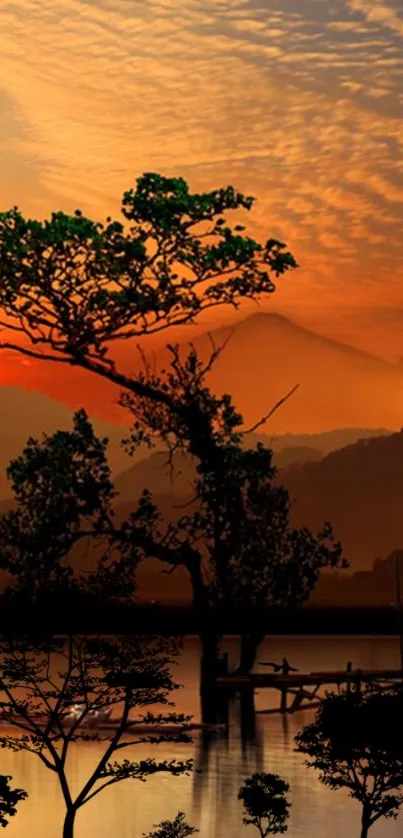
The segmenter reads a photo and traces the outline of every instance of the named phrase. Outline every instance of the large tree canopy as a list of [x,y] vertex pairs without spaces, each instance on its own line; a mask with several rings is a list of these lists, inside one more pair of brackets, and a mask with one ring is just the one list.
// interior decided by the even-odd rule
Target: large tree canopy
[[72,217],[59,211],[43,222],[25,219],[17,207],[0,214],[0,308],[4,312],[0,325],[13,331],[16,336],[28,337],[32,347],[8,339],[1,342],[0,347],[15,349],[28,355],[82,366],[135,391],[161,401],[162,396],[145,389],[119,372],[109,354],[109,344],[119,339],[153,334],[174,325],[189,323],[202,311],[225,303],[237,307],[242,298],[257,299],[275,289],[271,273],[278,276],[298,264],[282,242],[269,238],[264,246],[239,233],[245,228],[236,224],[234,232],[227,224],[221,213],[239,208],[250,209],[254,199],[238,193],[231,187],[200,194],[191,192],[183,178],[166,178],[154,173],[147,173],[137,179],[137,188],[123,193],[122,213],[130,224],[129,229],[108,217],[106,226],[84,217],[78,209]]

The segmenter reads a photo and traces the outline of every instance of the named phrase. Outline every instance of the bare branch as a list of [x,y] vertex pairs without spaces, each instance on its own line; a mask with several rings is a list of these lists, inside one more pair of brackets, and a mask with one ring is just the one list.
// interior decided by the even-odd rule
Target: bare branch
[[253,432],[259,427],[266,423],[273,414],[284,402],[288,400],[299,387],[299,384],[297,384],[283,397],[271,408],[271,410],[254,425],[250,428],[246,430],[242,431],[242,436]]

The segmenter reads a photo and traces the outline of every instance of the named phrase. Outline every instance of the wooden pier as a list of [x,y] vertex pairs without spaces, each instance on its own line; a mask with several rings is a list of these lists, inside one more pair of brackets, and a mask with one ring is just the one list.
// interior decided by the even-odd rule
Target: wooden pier
[[[357,669],[353,670],[348,668],[344,670],[328,671],[305,673],[290,673],[286,675],[273,673],[252,673],[248,675],[242,675],[234,673],[228,673],[217,676],[215,683],[218,688],[229,692],[241,693],[264,689],[277,689],[281,692],[280,707],[257,712],[264,713],[292,713],[298,710],[303,710],[318,707],[323,697],[319,693],[320,688],[328,685],[337,687],[338,693],[343,686],[349,690],[353,689],[360,691],[375,683],[380,687],[387,689],[395,686],[397,682],[403,682],[403,674],[401,669],[367,670]],[[292,699],[291,705],[287,703],[289,694]]]

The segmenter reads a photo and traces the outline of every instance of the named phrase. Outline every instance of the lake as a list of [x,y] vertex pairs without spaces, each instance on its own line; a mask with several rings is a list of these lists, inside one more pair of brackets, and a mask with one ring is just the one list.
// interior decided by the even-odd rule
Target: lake
[[[243,827],[241,809],[237,800],[238,789],[246,777],[255,771],[267,771],[280,774],[290,785],[291,816],[287,834],[292,838],[338,838],[342,835],[351,838],[360,834],[360,805],[342,791],[331,791],[322,786],[315,771],[304,767],[304,757],[293,752],[293,736],[314,718],[314,711],[302,711],[290,716],[256,714],[256,731],[242,742],[238,722],[238,704],[234,700],[230,715],[231,722],[228,733],[194,732],[192,745],[165,744],[154,746],[144,744],[125,749],[123,756],[129,759],[139,759],[154,755],[157,759],[194,757],[195,767],[202,771],[186,777],[154,776],[145,783],[128,780],[107,789],[81,809],[77,815],[75,838],[138,838],[163,819],[173,819],[178,810],[184,811],[188,822],[200,829],[200,838],[243,838],[259,836],[254,827]],[[362,668],[397,668],[399,664],[399,639],[392,637],[306,637],[275,636],[266,640],[259,652],[258,659],[279,661],[284,656],[301,671],[344,669],[348,660]],[[25,788],[30,797],[20,804],[18,813],[10,822],[5,835],[10,838],[62,838],[63,803],[56,779],[34,755],[2,750],[0,754],[0,772],[13,775],[12,785]],[[185,640],[179,663],[173,670],[174,680],[184,685],[174,696],[178,712],[192,713],[199,720],[198,690],[199,643],[196,638],[190,637]],[[104,750],[101,743],[77,743],[72,747],[69,768],[72,790],[78,792]],[[380,820],[371,830],[371,838],[401,838],[403,826],[403,811],[397,820]],[[278,691],[264,690],[256,694],[256,709],[279,705]],[[237,638],[227,638],[224,645],[232,661],[236,662]]]

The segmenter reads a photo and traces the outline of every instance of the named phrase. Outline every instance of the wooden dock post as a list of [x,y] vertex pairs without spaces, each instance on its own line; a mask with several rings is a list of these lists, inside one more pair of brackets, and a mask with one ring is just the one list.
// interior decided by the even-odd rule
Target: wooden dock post
[[[346,668],[346,672],[351,672],[352,670],[352,661],[348,661],[347,664]],[[347,680],[347,693],[350,693],[351,691],[351,681],[349,680]]]
[[[271,708],[257,712],[271,713],[275,712],[285,714],[299,710],[317,707],[322,699],[319,693],[319,689],[329,685],[341,686],[347,684],[347,689],[354,689],[358,696],[366,689],[368,684],[376,682],[380,685],[388,684],[388,688],[396,682],[401,680],[402,674],[401,669],[391,670],[387,669],[363,670],[359,668],[353,671],[351,662],[349,662],[344,670],[303,673],[297,672],[285,675],[281,674],[252,673],[248,675],[240,675],[236,673],[226,673],[222,675],[218,675],[215,681],[215,689],[227,692],[238,692],[249,690],[253,693],[254,689],[277,689],[281,696],[279,704],[276,709]],[[288,693],[291,693],[291,704],[288,698]]]
[[284,688],[281,691],[281,695],[280,712],[284,714],[285,713],[287,712],[287,690],[288,689]]
[[403,641],[402,618],[401,593],[400,578],[400,561],[402,557],[402,551],[395,551],[395,564],[396,586],[396,600],[398,620],[399,643],[400,655],[400,661],[402,676],[403,680]]

